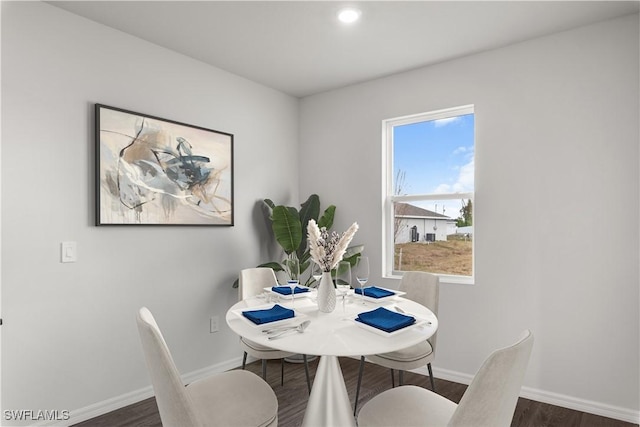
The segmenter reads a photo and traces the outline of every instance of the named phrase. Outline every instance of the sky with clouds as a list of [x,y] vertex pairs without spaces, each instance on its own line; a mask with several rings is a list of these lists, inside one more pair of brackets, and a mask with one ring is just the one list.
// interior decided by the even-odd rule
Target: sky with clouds
[[[442,194],[474,191],[474,114],[460,116],[394,127],[394,180],[400,171],[405,175],[400,194]],[[443,201],[411,202],[412,204],[443,214],[456,219],[460,214],[461,200],[441,200]]]

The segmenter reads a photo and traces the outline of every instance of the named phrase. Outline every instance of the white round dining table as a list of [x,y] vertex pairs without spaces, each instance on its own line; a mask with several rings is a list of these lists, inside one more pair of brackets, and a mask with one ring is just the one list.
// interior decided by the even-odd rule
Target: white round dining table
[[[322,313],[318,309],[313,292],[303,298],[297,298],[292,302],[290,298],[284,297],[275,302],[267,302],[263,296],[249,298],[237,303],[229,309],[226,315],[226,322],[235,333],[259,344],[294,353],[321,356],[303,420],[303,426],[313,427],[344,426],[352,426],[356,425],[338,359],[339,356],[359,356],[391,352],[411,346],[429,338],[436,332],[438,325],[437,317],[427,308],[413,301],[397,296],[377,302],[368,301],[364,303],[359,295],[347,296],[347,303],[343,305],[339,295],[335,310],[331,313]],[[359,313],[370,311],[381,306],[397,312],[397,307],[408,314],[416,316],[417,322],[412,326],[390,333],[366,326],[354,320]],[[273,307],[274,303],[294,309],[295,318],[271,324],[256,325],[242,315],[242,311]],[[287,325],[297,325],[306,320],[310,320],[309,324],[303,332],[290,332],[277,339],[269,340],[269,335],[262,331],[273,327]]]

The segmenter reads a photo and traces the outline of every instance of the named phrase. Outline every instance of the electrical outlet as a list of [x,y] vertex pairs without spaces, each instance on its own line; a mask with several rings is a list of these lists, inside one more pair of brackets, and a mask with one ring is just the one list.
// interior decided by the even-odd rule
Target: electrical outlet
[[217,316],[212,316],[210,319],[210,333],[214,333],[219,331],[219,317]]

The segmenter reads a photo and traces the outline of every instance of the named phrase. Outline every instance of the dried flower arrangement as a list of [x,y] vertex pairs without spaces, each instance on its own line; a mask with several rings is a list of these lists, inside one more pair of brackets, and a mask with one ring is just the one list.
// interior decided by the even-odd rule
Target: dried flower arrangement
[[320,265],[324,272],[329,272],[336,267],[343,257],[349,244],[353,238],[358,229],[358,225],[355,221],[341,236],[335,231],[329,233],[325,227],[319,228],[315,220],[311,219],[308,223],[307,230],[310,255],[313,261]]

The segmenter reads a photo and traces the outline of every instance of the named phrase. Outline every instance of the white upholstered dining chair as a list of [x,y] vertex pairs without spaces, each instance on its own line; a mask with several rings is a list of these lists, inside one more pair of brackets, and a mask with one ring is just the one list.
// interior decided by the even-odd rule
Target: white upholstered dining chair
[[[273,269],[264,267],[242,269],[239,276],[239,285],[238,287],[239,301],[263,293],[265,288],[278,285],[276,277]],[[279,350],[256,343],[243,337],[240,337],[240,344],[244,352],[243,356],[242,369],[245,369],[247,357],[249,355],[262,360],[262,375],[266,382],[267,366],[267,360],[281,359],[281,386],[284,382],[284,358],[291,357],[295,355],[294,353]],[[311,390],[311,385],[308,366],[307,356],[302,354],[309,394]]]
[[[399,385],[403,385],[404,371],[418,368],[426,365],[429,373],[432,391],[435,391],[431,362],[435,359],[436,339],[437,333],[425,341],[405,349],[389,353],[366,356],[366,361],[391,369],[392,386],[395,387],[394,370],[399,370],[398,379]],[[403,296],[428,308],[437,316],[439,301],[439,279],[437,275],[426,272],[412,271],[406,271],[402,277],[399,289],[407,293]],[[361,384],[365,363],[365,356],[361,356],[354,406],[354,415],[356,414]]]
[[153,387],[163,427],[218,426],[222,427],[241,426],[277,426],[278,404],[275,394],[269,385],[257,375],[246,371],[235,370],[212,375],[184,386],[165,341],[152,314],[145,306],[138,311],[137,324],[148,369]]
[[485,361],[480,368],[458,404],[424,388],[415,386],[403,386],[390,389],[376,396],[364,405],[358,415],[358,427],[444,426],[451,427],[510,427],[533,345],[533,336],[529,330],[525,330],[519,340],[511,346],[494,351]]

